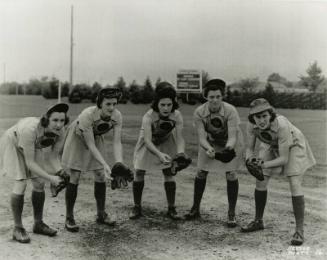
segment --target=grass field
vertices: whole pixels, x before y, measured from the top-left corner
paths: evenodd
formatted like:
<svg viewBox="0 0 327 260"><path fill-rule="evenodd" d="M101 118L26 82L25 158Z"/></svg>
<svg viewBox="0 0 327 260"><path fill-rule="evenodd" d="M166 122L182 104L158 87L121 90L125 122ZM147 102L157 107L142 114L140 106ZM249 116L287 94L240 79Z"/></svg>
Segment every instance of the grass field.
<svg viewBox="0 0 327 260"><path fill-rule="evenodd" d="M12 220L9 206L10 182L4 178L1 179L0 192L0 258L9 259L151 259L292 259L326 259L327 255L327 234L326 229L327 213L326 196L327 144L326 129L327 115L326 111L308 110L281 110L276 111L284 115L305 134L310 144L318 164L305 175L303 186L306 198L306 212L305 231L306 241L302 255L292 249L289 242L294 226L294 219L291 207L289 187L285 177L275 176L271 182L269 188L268 202L265 213L265 230L247 236L239 232L239 228L229 229L223 224L227 213L226 182L223 174L210 174L202 205L202 221L174 223L165 217L166 204L161 174L153 173L147 174L143 203L146 218L136 221L128 221L128 214L133 203L131 187L120 190L107 190L107 209L115 215L119 224L115 229L103 228L94 224L95 204L93 196L93 177L85 174L81 181L76 207L76 220L81 226L81 231L76 234L68 233L63 227L65 213L64 192L54 199L47 195L45 215L47 223L59 230L59 235L55 238L45 238L41 236L31 235L33 246L24 245L16 252L17 244L11 240ZM193 179L196 172L197 141L192 122L192 115L196 106L182 104L180 109L183 115L185 128L184 133L187 153L193 158L192 166L176 176L177 186L176 202L179 213L184 214L190 209L193 196ZM0 96L0 135L20 118L28 116L40 116L47 106L57 101L46 100L38 96ZM117 106L123 115L124 120L122 137L125 162L132 167L132 154L138 136L142 116L150 106L127 104ZM237 208L239 226L252 218L254 210L253 193L255 179L244 172L239 173L240 189ZM24 222L29 233L33 222L31 203L28 194L24 210ZM71 104L69 114L73 120L83 108L91 105L91 103ZM237 108L241 118L243 131L247 120L248 108Z"/></svg>

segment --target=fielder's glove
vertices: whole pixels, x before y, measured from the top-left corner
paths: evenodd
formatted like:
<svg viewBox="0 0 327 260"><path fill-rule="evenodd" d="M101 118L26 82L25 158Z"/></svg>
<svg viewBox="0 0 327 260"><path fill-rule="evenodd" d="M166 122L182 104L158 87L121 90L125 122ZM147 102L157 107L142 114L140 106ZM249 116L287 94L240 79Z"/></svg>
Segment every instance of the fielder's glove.
<svg viewBox="0 0 327 260"><path fill-rule="evenodd" d="M234 149L223 149L222 151L218 152L215 153L215 159L225 163L227 163L231 161L235 158L236 154Z"/></svg>
<svg viewBox="0 0 327 260"><path fill-rule="evenodd" d="M186 168L191 164L192 160L192 159L188 157L185 153L180 153L176 154L172 161L171 172L172 176L176 175L178 171L180 171Z"/></svg>
<svg viewBox="0 0 327 260"><path fill-rule="evenodd" d="M111 176L113 179L111 182L111 189L121 188L122 186L127 188L128 184L127 182L131 182L134 180L133 173L127 166L120 162L118 162L114 164L111 170Z"/></svg>
<svg viewBox="0 0 327 260"><path fill-rule="evenodd" d="M59 176L61 180L61 181L58 185L50 184L50 189L52 197L56 197L60 191L61 191L69 184L70 178L69 174L68 174L63 170L61 170L56 173L55 172L55 176Z"/></svg>
<svg viewBox="0 0 327 260"><path fill-rule="evenodd" d="M261 165L262 167L263 162L264 161L260 159L255 157L251 157L246 160L246 165L247 169L250 173L253 176L260 181L263 181L264 179L263 171Z"/></svg>

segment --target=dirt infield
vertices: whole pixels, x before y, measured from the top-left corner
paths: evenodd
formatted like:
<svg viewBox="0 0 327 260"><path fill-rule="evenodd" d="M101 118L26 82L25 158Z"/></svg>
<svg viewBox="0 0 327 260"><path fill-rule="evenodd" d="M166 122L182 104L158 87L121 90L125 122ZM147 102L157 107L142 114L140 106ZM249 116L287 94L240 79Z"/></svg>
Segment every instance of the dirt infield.
<svg viewBox="0 0 327 260"><path fill-rule="evenodd" d="M129 220L128 216L133 201L131 187L107 192L107 209L118 221L117 226L112 228L101 226L95 223L95 201L93 193L93 177L89 174L84 174L80 182L75 216L80 228L80 233L69 233L64 228L65 210L64 193L60 193L57 198L51 198L47 192L44 216L45 222L59 231L57 237L49 238L31 233L33 222L29 185L25 198L23 222L32 239L31 244L25 245L16 243L11 239L12 229L12 218L9 205L11 186L10 179L1 177L0 188L0 259L279 259L327 259L326 243L327 239L326 223L327 219L326 160L326 147L324 142L317 140L317 135L321 135L321 125L325 127L325 117L311 116L324 111L308 111L307 121L301 120L302 116L295 113L292 118L308 137L309 141L318 160L318 165L304 176L304 187L306 204L305 219L305 245L297 248L290 246L290 240L295 226L288 183L285 176L274 176L270 182L268 193L268 200L264 219L266 228L262 231L249 234L240 233L240 227L253 218L254 210L253 194L255 185L254 179L244 171L240 171L239 176L240 187L237 208L238 227L229 229L225 224L227 213L226 181L222 168L220 173L210 173L201 208L203 219L191 222L182 221L174 222L166 217L166 201L163 184L163 178L161 172L152 172L146 175L143 202L145 217L135 221ZM121 108L124 116L123 142L126 162L131 165L132 154L140 124L140 116L147 107L132 108L127 106ZM191 167L177 175L177 194L176 199L177 211L181 214L187 213L191 206L193 197L193 180L196 172L195 163ZM185 133L188 152L194 159L196 154L196 142L192 130ZM187 129L191 127L191 112L195 107L182 107ZM0 134L17 120L7 117L0 121ZM248 109L239 109L243 122Z"/></svg>

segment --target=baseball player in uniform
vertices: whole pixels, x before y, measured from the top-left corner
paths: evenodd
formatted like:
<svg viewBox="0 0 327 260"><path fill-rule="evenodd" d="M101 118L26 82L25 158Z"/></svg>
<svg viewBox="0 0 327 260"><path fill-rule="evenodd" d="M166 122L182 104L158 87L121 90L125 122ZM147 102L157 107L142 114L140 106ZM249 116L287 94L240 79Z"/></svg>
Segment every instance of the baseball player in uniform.
<svg viewBox="0 0 327 260"><path fill-rule="evenodd" d="M142 215L141 201L144 184L144 176L146 171L157 170L162 170L164 177L164 186L166 193L168 205L168 210L167 214L171 219L176 220L180 219L175 208L175 203L176 183L171 171L172 158L178 153L184 153L185 145L182 134L183 124L183 119L181 114L178 110L178 104L176 100L176 92L173 86L167 82L160 82L155 91L155 96L150 110L147 111L142 120L142 124L139 137L134 152L134 162L135 174L133 186L134 207L130 219L139 219Z"/></svg>
<svg viewBox="0 0 327 260"><path fill-rule="evenodd" d="M225 171L227 183L227 194L229 207L227 225L230 227L236 227L235 209L237 201L239 185L238 179L236 171L239 166L239 158L242 152L242 134L240 128L240 119L237 111L235 107L223 101L226 83L220 79L212 79L205 84L203 94L207 101L196 109L194 113L194 124L197 130L199 146L198 157L198 171L194 181L194 192L193 205L190 212L184 216L186 220L192 220L200 217L200 203L205 189L207 177L210 170L216 172L223 167ZM233 155L229 160L224 162L217 160L215 155L223 151Z"/></svg>
<svg viewBox="0 0 327 260"><path fill-rule="evenodd" d="M1 152L0 157L0 171L14 180L14 183L11 195L10 200L14 221L13 239L22 243L30 243L30 238L23 225L22 218L25 191L27 186L27 181L31 179L32 187L32 195L31 199L34 213L34 220L33 233L50 236L55 236L58 232L51 228L43 222L43 210L45 199L45 181L50 181L53 185L58 185L61 181L59 177L53 175L61 169L59 154L63 147L65 132L64 125L68 124L69 120L66 114L69 108L67 104L59 103L49 108L41 118L28 117L21 120L5 132L0 141Z"/></svg>
<svg viewBox="0 0 327 260"><path fill-rule="evenodd" d="M304 215L304 196L302 188L302 179L305 172L316 163L309 145L306 139L300 130L293 125L286 117L276 114L273 107L263 97L255 100L250 104L249 121L247 128L247 142L246 158L247 160L254 156L255 146L257 139L260 143L258 156L261 161L260 165L265 179L261 181L257 180L254 194L255 200L255 219L246 226L242 228L242 232L249 232L264 229L264 225L262 220L267 199L267 187L271 174L281 173L287 177L289 182L291 191L293 208L296 224L295 232L291 241L291 245L301 245L304 241L304 233L303 229Z"/></svg>
<svg viewBox="0 0 327 260"><path fill-rule="evenodd" d="M123 162L122 153L121 135L122 127L122 116L116 106L122 93L118 89L112 88L104 88L99 91L97 98L96 106L89 107L83 110L69 128L64 148L62 159L62 164L65 169L70 175L70 183L67 185L65 198L66 202L66 217L65 228L71 232L79 232L79 226L75 223L74 212L74 207L77 195L80 176L82 172L93 172L94 176L94 193L97 209L97 215L96 222L99 224L105 224L111 226L115 225L115 221L111 220L109 216L105 211L106 189L106 179L110 179L111 169L105 159L108 151L107 152L105 141L105 135L112 131L113 135L113 151L115 162Z"/></svg>

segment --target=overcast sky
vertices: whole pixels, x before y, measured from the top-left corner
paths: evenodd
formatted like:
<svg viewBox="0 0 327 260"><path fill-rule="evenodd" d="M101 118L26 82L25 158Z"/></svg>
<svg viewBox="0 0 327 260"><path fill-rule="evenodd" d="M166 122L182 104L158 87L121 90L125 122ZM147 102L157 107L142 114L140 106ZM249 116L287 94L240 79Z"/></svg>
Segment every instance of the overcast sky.
<svg viewBox="0 0 327 260"><path fill-rule="evenodd" d="M134 79L141 84L148 75L154 83L158 77L174 82L178 69L199 69L207 71L211 77L221 77L229 83L247 77L258 77L264 81L271 73L276 72L290 80L297 80L299 75L304 74L309 64L316 60L327 76L327 1L271 1L242 0L238 1L200 0L36 0L0 0L0 80L24 82L33 77L54 76L64 81L69 80L70 26L70 7L74 4L74 82L84 82L91 83L97 81L103 84L113 84L120 75L129 83Z"/></svg>

